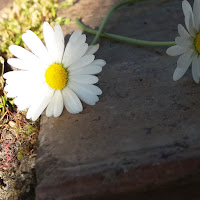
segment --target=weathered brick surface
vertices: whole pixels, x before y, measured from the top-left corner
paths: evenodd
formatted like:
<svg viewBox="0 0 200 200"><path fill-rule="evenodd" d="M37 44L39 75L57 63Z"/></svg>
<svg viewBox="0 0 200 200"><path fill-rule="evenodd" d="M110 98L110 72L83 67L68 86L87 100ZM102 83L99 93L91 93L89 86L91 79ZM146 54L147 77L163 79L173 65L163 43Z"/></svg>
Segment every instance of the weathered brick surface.
<svg viewBox="0 0 200 200"><path fill-rule="evenodd" d="M60 118L53 118L42 117L36 170L38 179L37 194L38 200L98 199L125 198L149 199L141 195L137 196L137 192L159 188L163 185L175 184L177 180L186 177L184 184L191 183L193 179L186 178L199 173L200 161L199 157L200 139L199 101L200 97L199 85L196 85L192 79L190 70L179 82L173 82L172 75L176 65L176 58L166 56L166 47L142 47L124 44L101 38L101 47L95 57L105 59L107 63L100 75L98 85L103 91L99 102L94 106L89 106L85 104L83 112L74 116L65 111ZM173 40L177 35L177 23L184 23L180 0L163 0L159 1L149 0L149 1L122 8L113 14L106 27L106 31L140 39L159 40ZM102 18L112 5L118 1L104 1L80 0L72 7L66 10L61 10L59 14L73 18L82 17L83 22L94 28L99 26ZM180 189L178 194L171 195L170 199L185 199L185 192L181 195ZM64 26L67 35L77 28L73 22L71 26ZM162 191L159 198L164 199ZM90 42L93 36L88 36ZM194 199L200 197L197 193ZM191 191L198 192L198 190Z"/></svg>

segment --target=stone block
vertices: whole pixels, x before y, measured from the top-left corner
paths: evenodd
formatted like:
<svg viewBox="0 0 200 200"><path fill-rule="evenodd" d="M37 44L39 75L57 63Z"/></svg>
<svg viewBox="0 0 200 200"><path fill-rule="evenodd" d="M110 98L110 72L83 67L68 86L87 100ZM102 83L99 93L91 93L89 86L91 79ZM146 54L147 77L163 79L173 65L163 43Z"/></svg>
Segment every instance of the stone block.
<svg viewBox="0 0 200 200"><path fill-rule="evenodd" d="M170 198L169 194L173 189L166 190L158 189L166 185L173 185L177 187L177 181L185 179L183 186L193 182L193 178L187 179L189 177L199 175L200 159L200 135L199 104L200 94L199 85L195 84L189 70L183 78L176 82L171 79L176 66L176 59L165 54L167 47L144 47L120 43L102 38L100 42L100 48L95 57L106 60L107 64L99 76L98 86L102 89L103 93L100 97L100 101L94 106L84 105L83 113L72 115L66 111L58 118L48 118L43 115L41 121L37 162L36 167L38 183L36 194L38 200L121 199L148 199L148 194L155 194L154 199L165 199L165 195L170 199L184 199L185 188L179 189L177 194L173 193ZM140 39L163 41L172 40L177 36L177 25L180 23L184 24L184 20L181 5L182 1L176 0L151 0L124 7L114 13L106 26L105 31ZM94 28L99 26L104 15L117 0L102 1L80 0L73 7L60 11L60 15L64 14L70 18L81 17L83 22ZM69 34L77 27L73 24L65 26L65 34ZM149 192L157 189L163 192L153 193ZM93 36L88 36L88 41L92 40ZM197 193L198 190L189 190ZM200 183L196 180L195 185Z"/></svg>

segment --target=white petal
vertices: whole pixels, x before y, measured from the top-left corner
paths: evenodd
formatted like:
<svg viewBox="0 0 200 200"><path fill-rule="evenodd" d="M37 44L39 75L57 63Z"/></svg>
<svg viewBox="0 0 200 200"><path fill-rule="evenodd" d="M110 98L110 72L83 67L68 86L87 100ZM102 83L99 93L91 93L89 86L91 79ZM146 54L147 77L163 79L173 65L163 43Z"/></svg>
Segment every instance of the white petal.
<svg viewBox="0 0 200 200"><path fill-rule="evenodd" d="M84 91L85 89L85 92L95 95L101 95L102 93L101 89L95 85L89 85L91 84L85 85L87 84L82 85L77 83L74 83L74 81L72 85L70 81L69 83L69 87L71 87L73 85L73 88L77 86L78 87L83 89Z"/></svg>
<svg viewBox="0 0 200 200"><path fill-rule="evenodd" d="M27 65L27 63L24 63L21 59L15 58L11 58L7 60L7 63L13 67L24 70L30 70L30 65Z"/></svg>
<svg viewBox="0 0 200 200"><path fill-rule="evenodd" d="M30 107L27 113L27 116L26 116L29 120L31 117L33 121L37 120L37 119L41 114L47 106L49 103L54 93L54 90L47 85L48 84L43 84L40 90L36 96L35 95L34 101Z"/></svg>
<svg viewBox="0 0 200 200"><path fill-rule="evenodd" d="M182 47L190 48L193 47L193 42L192 38L184 38L179 36L175 38L175 40L176 44Z"/></svg>
<svg viewBox="0 0 200 200"><path fill-rule="evenodd" d="M24 70L42 70L42 64L36 61L40 61L38 60L34 60L27 62L27 60L25 59L22 60L17 58L11 58L7 60L7 63L12 66L19 69Z"/></svg>
<svg viewBox="0 0 200 200"><path fill-rule="evenodd" d="M17 86L18 84L22 84L26 85L31 83L29 82L34 82L34 84L38 84L42 82L41 81L43 82L44 79L41 79L41 73L38 73L38 71L24 71L20 70L22 71L11 71L4 74L3 77L8 80L6 80L7 84L13 84ZM44 78L43 75L42 78Z"/></svg>
<svg viewBox="0 0 200 200"><path fill-rule="evenodd" d="M200 79L199 74L199 64L197 55L195 55L192 62L192 74L193 78L196 83L199 83L199 77Z"/></svg>
<svg viewBox="0 0 200 200"><path fill-rule="evenodd" d="M88 48L88 44L85 43L79 46L79 44L78 44L75 46L73 46L69 43L68 43L65 50L63 57L63 61L62 61L64 65L65 68L69 67L69 66L77 61L84 55Z"/></svg>
<svg viewBox="0 0 200 200"><path fill-rule="evenodd" d="M193 6L194 20L195 25L195 29L199 32L200 26L200 1L199 0L195 0Z"/></svg>
<svg viewBox="0 0 200 200"><path fill-rule="evenodd" d="M194 22L193 15L192 13L189 18L189 24L188 28L190 28L188 30L190 34L194 37L196 36L196 35L195 31L196 33L195 28Z"/></svg>
<svg viewBox="0 0 200 200"><path fill-rule="evenodd" d="M183 54L186 50L186 49L178 45L174 45L174 46L169 47L166 52L167 54L171 56L175 56Z"/></svg>
<svg viewBox="0 0 200 200"><path fill-rule="evenodd" d="M73 114L81 112L83 110L82 105L78 97L77 96L70 88L66 87L62 90L63 100L64 98L64 104L66 108L69 112Z"/></svg>
<svg viewBox="0 0 200 200"><path fill-rule="evenodd" d="M72 89L78 96L81 100L90 105L95 105L96 102L100 100L99 99L97 95L103 94L102 93L102 92L97 86L91 85L85 85L87 84L82 85L74 82L70 82L68 85L70 89Z"/></svg>
<svg viewBox="0 0 200 200"><path fill-rule="evenodd" d="M9 85L6 85L4 88L4 89L7 93L7 97L9 98L13 98L17 96L18 95L16 90L14 90L14 88Z"/></svg>
<svg viewBox="0 0 200 200"><path fill-rule="evenodd" d="M19 79L20 80L27 76L27 75L31 73L27 71L10 71L4 74L3 75L4 78L10 80L8 79L16 81Z"/></svg>
<svg viewBox="0 0 200 200"><path fill-rule="evenodd" d="M8 72L3 75L4 78L7 79L6 82L8 86L9 87L13 90L17 92L19 90L21 90L21 87L26 86L32 82L33 82L34 78L35 78L33 74L28 71L10 71L12 72Z"/></svg>
<svg viewBox="0 0 200 200"><path fill-rule="evenodd" d="M187 0L183 0L182 5L183 12L185 16L190 14L191 12L192 14L192 10L191 6Z"/></svg>
<svg viewBox="0 0 200 200"><path fill-rule="evenodd" d="M80 60L70 66L69 67L70 72L72 70L74 70L88 65L94 61L95 57L94 55L84 55Z"/></svg>
<svg viewBox="0 0 200 200"><path fill-rule="evenodd" d="M23 93L20 94L19 92L18 96L14 99L16 100L14 101L18 108L18 110L24 110L30 107L32 103L32 99L33 101L35 94L36 96L37 91L39 88L39 87L34 85L34 89L33 87L28 87L23 89Z"/></svg>
<svg viewBox="0 0 200 200"><path fill-rule="evenodd" d="M187 68L183 68L177 67L174 72L173 76L173 80L176 81L178 80L184 75L187 70Z"/></svg>
<svg viewBox="0 0 200 200"><path fill-rule="evenodd" d="M17 93L17 97L15 99L15 103L17 106L19 110L23 110L31 106L34 101L34 99L41 87L41 84L35 84L34 81L26 84L20 85L22 86L18 85L15 87L12 88L16 88L17 91L17 88L21 88L19 89L18 89Z"/></svg>
<svg viewBox="0 0 200 200"><path fill-rule="evenodd" d="M50 23L44 22L43 26L43 30L44 38L46 45L46 47L53 61L53 62L60 63L61 63L63 54L64 52L64 39L61 27L58 25L55 26L55 32L53 29L49 24Z"/></svg>
<svg viewBox="0 0 200 200"><path fill-rule="evenodd" d="M97 74L101 72L102 71L102 67L97 65L89 64L91 65L88 65L84 67L71 71L70 70L70 75L85 74Z"/></svg>
<svg viewBox="0 0 200 200"><path fill-rule="evenodd" d="M76 30L71 36L68 42L64 52L62 64L63 63L66 69L68 67L72 64L78 61L86 52L88 48L88 44L84 42L86 41L86 36L83 34L82 36L82 31L80 30Z"/></svg>
<svg viewBox="0 0 200 200"><path fill-rule="evenodd" d="M85 87L85 85L83 86L92 92L90 93L93 93L97 95L101 95L102 94L102 90L98 87L95 85L86 85Z"/></svg>
<svg viewBox="0 0 200 200"><path fill-rule="evenodd" d="M194 51L192 50L190 50L186 52L182 55L181 55L177 61L177 66L182 67L189 66L191 63L192 59L193 55L192 57Z"/></svg>
<svg viewBox="0 0 200 200"><path fill-rule="evenodd" d="M45 72L36 70L34 71L12 71L8 72L3 75L4 78L7 79L6 82L8 84L12 84L15 88L19 85L21 88L21 85L27 85L31 83L29 82L34 82L35 86L37 84L39 84L45 81L44 73Z"/></svg>
<svg viewBox="0 0 200 200"><path fill-rule="evenodd" d="M81 45L85 43L86 41L86 35L84 34L82 35L78 38L77 39L75 42L77 44ZM73 43L72 44L73 46Z"/></svg>
<svg viewBox="0 0 200 200"><path fill-rule="evenodd" d="M74 81L78 83L85 84L94 84L98 82L98 78L96 76L90 75L71 75L73 76L69 76L69 80L72 81Z"/></svg>
<svg viewBox="0 0 200 200"><path fill-rule="evenodd" d="M98 59L94 60L91 64L95 65L99 65L99 66L103 67L107 64L106 63L104 60L100 59Z"/></svg>
<svg viewBox="0 0 200 200"><path fill-rule="evenodd" d="M55 102L55 97L54 99L55 92L49 103L46 109L46 115L47 117L51 117L52 116L54 111L54 108L55 104L54 106Z"/></svg>
<svg viewBox="0 0 200 200"><path fill-rule="evenodd" d="M12 54L18 58L25 61L32 62L39 62L38 56L37 58L34 54L33 54L25 49L19 46L15 45L11 45L10 47L9 45L9 49Z"/></svg>
<svg viewBox="0 0 200 200"><path fill-rule="evenodd" d="M30 106L30 103L25 100L27 99L24 98L16 97L14 101L14 102L17 106L18 110L22 111L26 109Z"/></svg>
<svg viewBox="0 0 200 200"><path fill-rule="evenodd" d="M23 86L23 83L19 83L21 84L17 83L15 86L13 83L10 83L6 85L4 89L7 93L8 91L7 97L8 97L10 98L19 96L23 91L24 93L24 89L26 92L26 85Z"/></svg>
<svg viewBox="0 0 200 200"><path fill-rule="evenodd" d="M64 106L63 102L63 98L60 90L55 90L55 92L52 98L51 99L51 100L47 107L46 112L46 116L49 117L53 115L55 116L53 117L57 117L60 116L63 110L63 106Z"/></svg>
<svg viewBox="0 0 200 200"><path fill-rule="evenodd" d="M91 45L89 46L87 51L86 54L87 55L96 53L99 48L99 44L95 44L97 45Z"/></svg>
<svg viewBox="0 0 200 200"><path fill-rule="evenodd" d="M48 22L44 22L43 25L43 31L44 39L46 46L46 48L51 57L53 57L53 61L55 59L56 47L55 36L53 28L50 26Z"/></svg>
<svg viewBox="0 0 200 200"><path fill-rule="evenodd" d="M185 18L185 24L189 32L190 32L189 24L190 22L190 15L192 19L193 18L193 14L192 9L190 5L187 0L184 0L182 3L182 7Z"/></svg>
<svg viewBox="0 0 200 200"><path fill-rule="evenodd" d="M178 26L178 32L180 36L186 38L190 38L191 36L190 35L184 27L180 24Z"/></svg>
<svg viewBox="0 0 200 200"><path fill-rule="evenodd" d="M39 38L38 38L36 34L29 30L21 36L23 40L31 51L42 60L49 65L52 64L52 60L48 53L47 49L46 48Z"/></svg>
<svg viewBox="0 0 200 200"><path fill-rule="evenodd" d="M177 67L174 72L173 76L173 80L175 81L180 79L185 73L189 67L192 61L193 56L191 55L193 55L193 51L191 50L188 51L179 57L179 58L177 62Z"/></svg>
<svg viewBox="0 0 200 200"><path fill-rule="evenodd" d="M63 101L63 97L61 91L60 90L56 90L54 96L55 94L55 100L56 98L55 103L54 110L53 114L55 118L56 117L60 116L63 110L64 105Z"/></svg>
<svg viewBox="0 0 200 200"><path fill-rule="evenodd" d="M73 43L81 36L82 32L83 31L79 29L75 31L74 31L70 37L69 39L69 43L73 42L71 43Z"/></svg>
<svg viewBox="0 0 200 200"><path fill-rule="evenodd" d="M64 52L64 37L63 32L59 24L56 24L54 28L56 41L58 53L58 59L59 63L61 63Z"/></svg>

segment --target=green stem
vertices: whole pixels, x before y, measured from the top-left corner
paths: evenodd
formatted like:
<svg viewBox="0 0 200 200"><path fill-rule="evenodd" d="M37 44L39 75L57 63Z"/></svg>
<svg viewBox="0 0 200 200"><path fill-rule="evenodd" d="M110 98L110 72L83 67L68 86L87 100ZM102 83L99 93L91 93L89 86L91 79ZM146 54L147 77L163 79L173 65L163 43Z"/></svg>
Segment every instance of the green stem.
<svg viewBox="0 0 200 200"><path fill-rule="evenodd" d="M119 3L113 6L108 12L103 20L103 21L98 31L91 29L83 24L77 19L75 20L78 26L80 26L83 30L87 32L95 35L95 37L92 43L92 45L96 44L98 41L100 36L108 38L115 40L129 43L134 44L141 45L158 46L170 46L175 45L175 42L163 42L151 41L139 40L125 37L112 34L108 33L103 33L103 29L111 14L117 9L124 5L125 5L142 1L146 1L144 0L128 0Z"/></svg>
<svg viewBox="0 0 200 200"><path fill-rule="evenodd" d="M108 19L113 12L117 9L124 5L125 5L138 2L141 1L145 1L143 0L126 0L128 1L124 1L117 4L112 7L108 12L103 20L101 25L92 43L92 45L96 44L98 42L99 38L100 37L102 32L103 32L103 29L105 25L108 20Z"/></svg>
<svg viewBox="0 0 200 200"><path fill-rule="evenodd" d="M101 32L90 28L85 25L82 23L80 21L77 17L75 20L77 25L85 31L91 34L96 35L96 37L94 38L97 38L97 34L101 33L100 34L98 37L99 38L100 36L118 41L134 44L139 45L157 46L171 46L175 45L175 42L170 41L166 42L149 41L135 39L121 36L109 33ZM95 39L94 40L92 43L93 44L95 44Z"/></svg>

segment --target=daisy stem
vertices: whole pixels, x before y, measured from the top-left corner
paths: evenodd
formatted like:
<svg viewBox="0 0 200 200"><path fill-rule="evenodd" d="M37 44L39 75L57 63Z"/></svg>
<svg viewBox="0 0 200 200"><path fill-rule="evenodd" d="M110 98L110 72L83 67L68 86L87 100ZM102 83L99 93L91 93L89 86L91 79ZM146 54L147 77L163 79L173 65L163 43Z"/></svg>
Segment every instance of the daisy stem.
<svg viewBox="0 0 200 200"><path fill-rule="evenodd" d="M102 32L103 32L103 29L105 25L108 20L108 19L113 12L117 9L124 5L125 5L138 2L141 1L145 1L143 0L126 0L128 1L123 1L118 3L111 8L106 15L103 20L101 26L100 26L98 31L92 43L92 45L96 44L98 42L99 38L100 37Z"/></svg>
<svg viewBox="0 0 200 200"><path fill-rule="evenodd" d="M78 26L79 26L85 31L92 34L96 35L92 43L92 45L96 44L98 41L100 37L100 36L112 39L118 41L126 42L128 43L140 45L159 46L171 46L175 45L175 42L165 42L149 41L134 39L117 35L112 34L103 32L103 29L111 14L117 9L124 5L125 5L142 1L145 1L143 0L128 0L119 3L113 6L108 12L104 18L100 27L99 26L99 30L97 31L86 26L77 19L75 20Z"/></svg>
<svg viewBox="0 0 200 200"><path fill-rule="evenodd" d="M100 35L102 38L103 37L111 39L118 41L134 44L139 45L156 46L171 46L175 45L175 42L171 41L164 42L150 41L140 40L126 37L113 34L109 33L102 32L99 31L100 29L98 31L90 28L85 25L82 23L80 21L77 17L75 20L77 25L85 31L91 34L96 35L95 39L96 37L97 39L97 34L99 39ZM92 43L92 44L96 44L96 40L94 39ZM99 32L100 34L99 36Z"/></svg>

